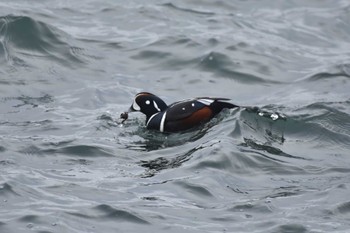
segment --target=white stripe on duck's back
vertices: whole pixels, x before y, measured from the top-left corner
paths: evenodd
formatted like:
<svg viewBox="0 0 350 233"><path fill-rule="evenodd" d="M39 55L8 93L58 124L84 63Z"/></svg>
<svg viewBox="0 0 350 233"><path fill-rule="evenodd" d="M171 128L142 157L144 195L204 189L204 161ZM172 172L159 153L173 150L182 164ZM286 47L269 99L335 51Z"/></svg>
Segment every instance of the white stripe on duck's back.
<svg viewBox="0 0 350 233"><path fill-rule="evenodd" d="M214 102L214 100L210 99L197 99L197 101L202 103L208 106Z"/></svg>

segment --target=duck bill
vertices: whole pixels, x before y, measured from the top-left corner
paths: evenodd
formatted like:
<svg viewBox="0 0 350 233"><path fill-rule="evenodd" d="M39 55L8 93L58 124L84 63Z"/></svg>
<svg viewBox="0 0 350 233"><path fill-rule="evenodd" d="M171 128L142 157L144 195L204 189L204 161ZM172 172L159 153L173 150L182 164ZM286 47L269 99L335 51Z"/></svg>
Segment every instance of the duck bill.
<svg viewBox="0 0 350 233"><path fill-rule="evenodd" d="M129 113L137 111L132 107L134 106L130 106L130 107L127 112Z"/></svg>

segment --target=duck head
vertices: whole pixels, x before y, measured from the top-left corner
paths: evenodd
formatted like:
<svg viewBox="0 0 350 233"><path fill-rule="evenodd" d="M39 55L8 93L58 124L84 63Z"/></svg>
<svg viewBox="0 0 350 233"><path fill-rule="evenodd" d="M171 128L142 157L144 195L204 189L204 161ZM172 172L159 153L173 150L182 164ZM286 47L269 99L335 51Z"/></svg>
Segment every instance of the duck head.
<svg viewBox="0 0 350 233"><path fill-rule="evenodd" d="M137 94L136 95L133 102L133 103L129 109L129 112L133 112L137 111L141 112L145 114L147 118L146 120L147 120L153 115L159 112L165 111L168 107L164 101L157 96L153 94L146 92L142 92Z"/></svg>

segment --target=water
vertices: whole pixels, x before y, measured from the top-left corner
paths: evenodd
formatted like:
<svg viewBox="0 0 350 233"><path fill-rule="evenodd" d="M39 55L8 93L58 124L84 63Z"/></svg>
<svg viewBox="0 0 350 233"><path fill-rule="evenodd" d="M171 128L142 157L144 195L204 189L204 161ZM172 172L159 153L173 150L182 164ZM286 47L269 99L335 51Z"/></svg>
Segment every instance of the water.
<svg viewBox="0 0 350 233"><path fill-rule="evenodd" d="M350 18L348 1L165 1L47 1L21 1L0 1L0 232L181 232L348 232L350 216L349 190L350 186L350 81ZM129 107L135 94L140 91L148 91L159 95L168 103L197 96L207 96L231 98L233 103L257 108L226 111L208 124L190 132L168 135L146 131L142 114L131 114L124 125L119 124L119 115ZM274 113L284 114L287 118L274 120L269 117Z"/></svg>

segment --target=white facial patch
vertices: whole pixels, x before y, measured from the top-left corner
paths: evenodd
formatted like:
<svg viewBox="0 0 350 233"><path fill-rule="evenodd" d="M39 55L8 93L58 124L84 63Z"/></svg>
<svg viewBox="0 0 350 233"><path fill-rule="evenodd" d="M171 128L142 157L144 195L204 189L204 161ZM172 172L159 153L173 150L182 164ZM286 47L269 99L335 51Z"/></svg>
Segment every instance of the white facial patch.
<svg viewBox="0 0 350 233"><path fill-rule="evenodd" d="M141 110L140 106L135 102L137 101L134 101L132 106L135 111L140 111Z"/></svg>
<svg viewBox="0 0 350 233"><path fill-rule="evenodd" d="M161 110L160 109L155 101L153 101L154 106L160 113Z"/></svg>
<svg viewBox="0 0 350 233"><path fill-rule="evenodd" d="M150 104L150 101L148 100L147 99L145 103L148 105Z"/></svg>
<svg viewBox="0 0 350 233"><path fill-rule="evenodd" d="M194 105L196 104L192 103L192 107L196 106Z"/></svg>

